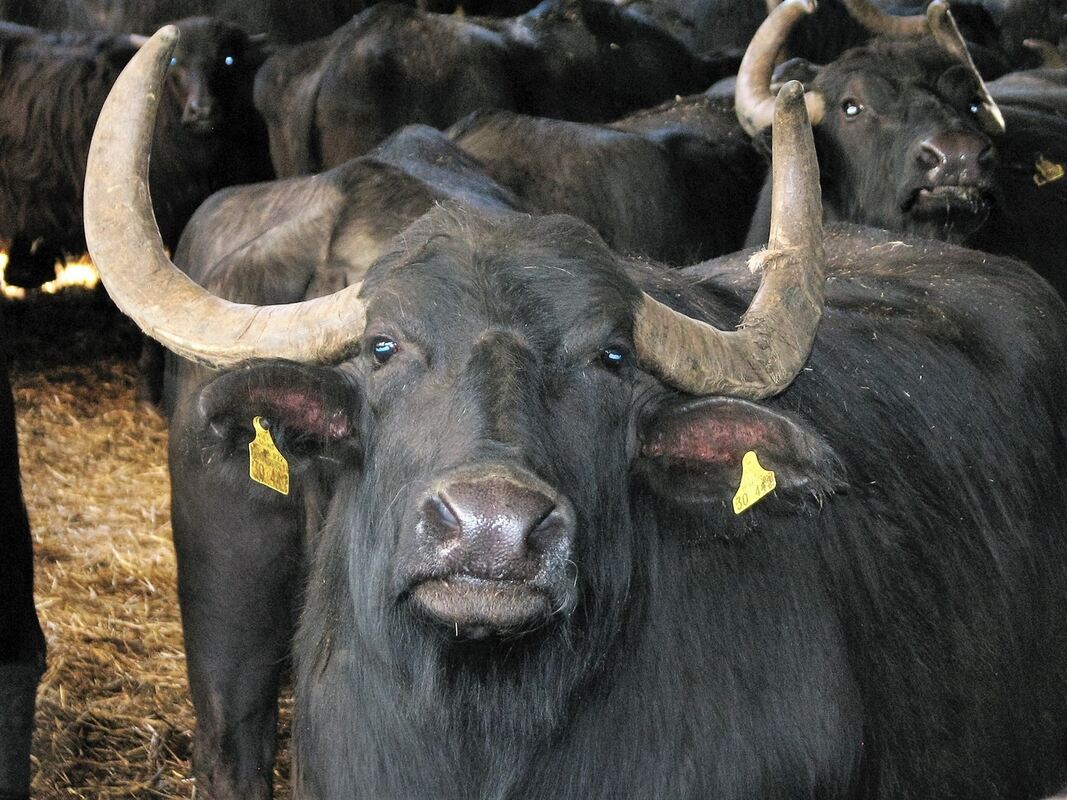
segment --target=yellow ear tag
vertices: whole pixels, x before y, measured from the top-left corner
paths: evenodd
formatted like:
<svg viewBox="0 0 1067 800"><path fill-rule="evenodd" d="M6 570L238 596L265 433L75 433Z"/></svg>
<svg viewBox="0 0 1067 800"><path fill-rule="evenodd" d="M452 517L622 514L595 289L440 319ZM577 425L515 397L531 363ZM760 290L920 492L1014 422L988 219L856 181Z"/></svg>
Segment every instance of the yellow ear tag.
<svg viewBox="0 0 1067 800"><path fill-rule="evenodd" d="M762 468L754 451L747 451L744 456L742 462L742 474L739 487L733 499L733 510L738 516L776 488L775 472Z"/></svg>
<svg viewBox="0 0 1067 800"><path fill-rule="evenodd" d="M1038 159L1035 164L1036 173L1033 177L1034 183L1039 187L1059 180L1063 178L1065 174L1065 170L1064 166L1046 159L1043 155L1039 155Z"/></svg>
<svg viewBox="0 0 1067 800"><path fill-rule="evenodd" d="M262 417L257 416L252 420L256 438L249 444L249 474L251 479L284 495L289 495L289 470L287 461L277 448L270 433L262 424Z"/></svg>

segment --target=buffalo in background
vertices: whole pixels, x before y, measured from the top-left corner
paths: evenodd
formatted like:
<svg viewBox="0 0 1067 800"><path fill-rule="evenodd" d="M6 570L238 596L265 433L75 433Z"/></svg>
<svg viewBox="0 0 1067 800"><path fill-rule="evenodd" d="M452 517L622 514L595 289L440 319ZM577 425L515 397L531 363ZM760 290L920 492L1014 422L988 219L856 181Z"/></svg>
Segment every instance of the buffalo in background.
<svg viewBox="0 0 1067 800"><path fill-rule="evenodd" d="M149 34L168 21L191 16L212 16L255 34L266 34L272 42L287 44L302 42L328 35L376 1L368 0L0 0L0 19L51 30L96 30L116 32L135 32ZM460 4L468 14L514 15L528 10L536 3L532 0L467 0L461 4L454 0L409 0L408 4L436 12L452 13Z"/></svg>
<svg viewBox="0 0 1067 800"><path fill-rule="evenodd" d="M611 248L621 253L644 256L672 265L691 264L741 248L766 172L765 156L752 145L736 121L731 100L700 94L675 100L604 125L562 121L504 111L480 111L450 127L446 134L478 163L489 176L514 193L525 210L539 214L566 213L590 223Z"/></svg>
<svg viewBox="0 0 1067 800"><path fill-rule="evenodd" d="M815 78L806 82L821 170L825 219L847 221L978 247L1023 258L1060 291L1067 292L1067 245L1054 223L1067 212L1067 179L1040 183L1039 162L1067 165L1067 127L1057 115L997 104L970 58L943 2L934 2L925 17L873 21L908 30L879 37L867 45L847 51L829 65L786 64L785 76L798 67ZM739 119L752 134L768 128L772 99L768 90L774 57L795 21L813 10L804 0L787 0L770 16L750 45L738 77L737 107ZM754 244L767 235L767 185L747 239Z"/></svg>
<svg viewBox="0 0 1067 800"><path fill-rule="evenodd" d="M603 0L547 0L525 15L508 18L476 18L428 13L393 3L375 5L326 38L282 50L269 59L256 78L255 103L268 122L274 166L280 176L320 172L365 152L395 129L414 122L445 128L478 109L494 108L575 121L607 121L678 95L702 91L735 68L737 60L695 57L671 36Z"/></svg>
<svg viewBox="0 0 1067 800"><path fill-rule="evenodd" d="M4 356L0 351L0 694L0 797L4 800L23 800L28 797L30 777L30 749L37 683L45 667L45 641L37 619L33 598L33 563L31 534L21 491L14 407Z"/></svg>
<svg viewBox="0 0 1067 800"><path fill-rule="evenodd" d="M0 117L0 236L12 242L6 281L31 288L54 277L54 263L66 255L85 253L81 199L86 157L99 110L116 77L137 49L137 42L125 35L41 32L19 26L0 24L0 103L9 111ZM222 186L271 178L265 129L252 105L252 80L265 55L260 45L239 28L210 18L196 17L178 22L183 38L174 55L174 66L166 86L152 166L154 198L164 240L172 249L186 221L205 198Z"/></svg>
<svg viewBox="0 0 1067 800"><path fill-rule="evenodd" d="M744 50L770 10L779 5L780 0L614 0L617 4L645 17L669 31L696 52L705 53ZM1004 64L1014 67L1035 66L1037 57L1024 46L1026 38L1048 38L1051 31L1057 30L1063 13L1062 0L959 0L951 5L966 40L1001 58ZM870 32L854 19L845 0L823 0L811 19L800 21L790 35L786 45L789 55L827 64L848 49L862 45L870 38ZM899 15L923 13L926 3L874 0L876 6Z"/></svg>

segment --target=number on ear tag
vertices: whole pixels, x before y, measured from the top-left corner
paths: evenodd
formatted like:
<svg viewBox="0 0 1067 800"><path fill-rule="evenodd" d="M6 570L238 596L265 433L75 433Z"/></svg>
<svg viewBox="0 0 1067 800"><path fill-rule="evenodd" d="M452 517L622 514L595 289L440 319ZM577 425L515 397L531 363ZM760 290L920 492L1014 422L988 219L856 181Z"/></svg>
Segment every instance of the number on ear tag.
<svg viewBox="0 0 1067 800"><path fill-rule="evenodd" d="M740 484L733 500L733 510L738 516L776 488L775 472L762 468L754 451L747 451L744 456L742 462L742 474Z"/></svg>

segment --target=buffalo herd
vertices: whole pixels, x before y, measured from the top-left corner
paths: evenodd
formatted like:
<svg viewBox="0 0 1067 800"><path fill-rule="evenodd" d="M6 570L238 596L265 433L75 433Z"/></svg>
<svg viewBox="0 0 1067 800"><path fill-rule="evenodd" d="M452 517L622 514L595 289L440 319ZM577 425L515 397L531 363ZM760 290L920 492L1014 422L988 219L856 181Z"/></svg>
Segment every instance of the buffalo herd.
<svg viewBox="0 0 1067 800"><path fill-rule="evenodd" d="M192 770L200 798L262 800L272 797L279 689L293 682L293 795L301 800L614 799L1043 800L1067 788L1067 407L1067 21L1060 0L1007 0L899 5L848 0L509 0L303 3L292 0L0 0L0 238L8 247L7 281L34 288L87 246L115 305L144 331L143 390L168 419L173 531L189 684L196 715ZM31 539L20 487L12 396L0 369L0 800L27 799L34 696L46 653L33 605Z"/></svg>

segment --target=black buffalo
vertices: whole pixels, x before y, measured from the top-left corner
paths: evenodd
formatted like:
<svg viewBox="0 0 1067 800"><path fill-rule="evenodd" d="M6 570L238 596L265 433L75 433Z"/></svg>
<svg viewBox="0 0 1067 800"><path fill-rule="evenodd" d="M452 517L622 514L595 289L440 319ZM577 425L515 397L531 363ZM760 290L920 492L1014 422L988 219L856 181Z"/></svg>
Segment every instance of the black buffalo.
<svg viewBox="0 0 1067 800"><path fill-rule="evenodd" d="M292 44L326 36L347 22L355 15L374 4L375 0L259 0L0 0L0 19L51 30L100 30L117 32L134 31L149 34L167 21L190 16L209 15L257 34L265 34L274 42ZM451 13L462 7L466 13L508 16L523 13L537 4L534 0L469 0L459 3L454 0L405 0L407 4L442 13Z"/></svg>
<svg viewBox="0 0 1067 800"><path fill-rule="evenodd" d="M814 132L821 166L825 217L982 247L1030 259L1031 265L1062 290L1067 288L1067 277L1062 274L1067 251L1063 237L1044 227L1044 221L1065 207L1067 182L1054 182L1038 191L1033 181L1041 155L1061 165L1067 144L1063 123L1046 114L1043 123L1024 113L999 108L973 66L943 4L934 3L929 14L934 35L902 40L881 39L849 51L819 71L810 86L809 103L821 119ZM766 126L771 100L767 88L774 53L793 21L811 8L800 0L787 0L767 21L747 53L738 80L738 117L754 132ZM765 198L754 220L748 241L756 243L767 231L767 203ZM1013 248L995 232L1021 225L1010 233L1011 241L1026 240L1025 247Z"/></svg>
<svg viewBox="0 0 1067 800"><path fill-rule="evenodd" d="M256 105L268 121L273 159L279 175L303 174L327 169L364 153L393 130L414 122L443 128L482 108L497 108L578 121L607 121L674 96L703 90L736 66L736 59L705 59L693 55L672 37L627 15L604 0L547 0L529 13L501 20L428 13L389 2L374 6L325 39L282 50L270 58L256 78Z"/></svg>
<svg viewBox="0 0 1067 800"><path fill-rule="evenodd" d="M764 159L737 124L730 100L698 95L675 100L604 126L527 116L505 111L479 112L451 127L447 133L457 145L476 159L490 177L516 194L524 209L537 213L567 213L589 222L612 249L677 265L694 263L741 248L766 170Z"/></svg>
<svg viewBox="0 0 1067 800"><path fill-rule="evenodd" d="M617 4L670 32L697 52L719 52L732 49L744 49L766 16L769 8L777 7L781 0L614 0ZM1022 44L1028 37L1045 36L1058 26L1057 8L1062 15L1061 0L986 0L979 2L960 0L951 5L967 41L985 50L994 61L1016 66L1029 65L1035 57ZM858 5L854 0L823 0L813 17L799 22L788 38L786 49L789 54L821 63L832 61L846 50L866 43L871 34L851 15L849 8ZM863 5L885 10L901 16L922 13L926 3L885 0L864 0Z"/></svg>
<svg viewBox="0 0 1067 800"><path fill-rule="evenodd" d="M111 86L140 43L128 36L113 34L46 33L20 27L0 25L0 100L7 112L0 117L0 237L12 241L7 282L32 287L54 277L55 260L85 252L81 199L86 157L98 112ZM201 16L178 22L184 37L174 56L175 67L164 89L166 95L153 160L154 198L165 242L173 248L186 221L208 195L226 185L271 177L265 127L251 105L253 75L266 54L241 29Z"/></svg>
<svg viewBox="0 0 1067 800"><path fill-rule="evenodd" d="M87 226L93 255L118 304L175 353L225 371L183 395L183 423L172 428L175 505L224 527L229 544L214 563L217 611L285 605L262 588L308 555L296 664L296 793L302 797L752 798L1038 797L1062 786L1067 775L1066 493L1064 489L1067 309L1049 287L1013 262L947 245L849 227L821 233L815 158L798 84L786 86L775 127L775 196L770 247L678 272L621 257L575 219L438 207L405 230L359 285L316 299L266 308L230 303L185 280L158 245L145 196L153 98L173 39L165 32L138 55L102 116L87 183ZM288 460L288 496L249 481L249 441L256 416ZM289 620L281 613L232 629L250 666L278 657L257 645ZM745 510L766 478L737 486L750 452L777 476L773 494ZM220 745L233 748L247 731L232 730ZM200 555L213 548L206 528Z"/></svg>
<svg viewBox="0 0 1067 800"><path fill-rule="evenodd" d="M30 771L30 743L33 723L36 688L44 668L45 643L37 618L33 600L33 567L31 534L21 491L14 406L5 363L0 352L0 551L3 555L0 559L0 800L16 800L28 798Z"/></svg>
<svg viewBox="0 0 1067 800"><path fill-rule="evenodd" d="M363 0L318 0L311 2L296 0L0 0L0 19L49 30L129 32L150 33L169 20L208 15L256 34L266 34L278 42L295 43L327 35L369 5Z"/></svg>

